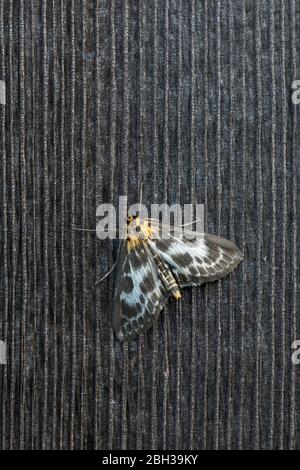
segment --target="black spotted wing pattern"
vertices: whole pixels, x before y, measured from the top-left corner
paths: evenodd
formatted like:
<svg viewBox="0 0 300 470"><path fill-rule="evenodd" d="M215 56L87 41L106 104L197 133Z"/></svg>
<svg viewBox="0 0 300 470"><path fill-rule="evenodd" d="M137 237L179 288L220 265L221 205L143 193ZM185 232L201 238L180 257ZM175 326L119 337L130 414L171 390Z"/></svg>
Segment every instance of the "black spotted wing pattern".
<svg viewBox="0 0 300 470"><path fill-rule="evenodd" d="M125 241L120 248L118 270L116 276L116 283L112 323L114 331L120 341L132 339L142 332L151 327L166 303L168 295L162 283L157 270L145 245L141 243L128 253Z"/></svg>
<svg viewBox="0 0 300 470"><path fill-rule="evenodd" d="M169 267L177 281L180 287L196 286L219 279L225 276L237 267L242 258L241 254L237 247L231 242L223 238L217 236L206 234L196 234L193 232L176 228L168 226L160 226L160 237L149 241L150 246L152 251L158 253L159 255ZM164 234L170 237L164 240Z"/></svg>

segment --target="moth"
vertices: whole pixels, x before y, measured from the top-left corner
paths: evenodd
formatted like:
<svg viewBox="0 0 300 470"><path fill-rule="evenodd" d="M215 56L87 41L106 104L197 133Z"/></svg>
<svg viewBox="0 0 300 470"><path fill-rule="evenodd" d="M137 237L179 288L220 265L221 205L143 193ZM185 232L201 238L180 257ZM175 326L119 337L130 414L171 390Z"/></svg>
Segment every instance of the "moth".
<svg viewBox="0 0 300 470"><path fill-rule="evenodd" d="M119 341L130 340L151 327L171 296L178 301L182 298L181 289L191 286L196 286L222 278L235 269L238 265L242 258L241 252L232 242L217 236L206 234L197 234L186 230L182 231L181 227L171 226L152 219L142 219L138 213L134 216L127 216L127 237L120 243L117 264L112 322L113 329ZM197 236L190 237L191 233Z"/></svg>

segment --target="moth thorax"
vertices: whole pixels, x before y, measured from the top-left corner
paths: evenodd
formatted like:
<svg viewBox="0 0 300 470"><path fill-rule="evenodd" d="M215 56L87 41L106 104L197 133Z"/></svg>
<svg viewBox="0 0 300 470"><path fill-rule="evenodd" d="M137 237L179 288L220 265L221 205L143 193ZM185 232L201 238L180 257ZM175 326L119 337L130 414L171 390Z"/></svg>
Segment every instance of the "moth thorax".
<svg viewBox="0 0 300 470"><path fill-rule="evenodd" d="M159 273L161 279L167 291L171 293L178 300L181 296L178 285L173 275L169 269L166 266L158 254L155 254L153 258L157 266Z"/></svg>

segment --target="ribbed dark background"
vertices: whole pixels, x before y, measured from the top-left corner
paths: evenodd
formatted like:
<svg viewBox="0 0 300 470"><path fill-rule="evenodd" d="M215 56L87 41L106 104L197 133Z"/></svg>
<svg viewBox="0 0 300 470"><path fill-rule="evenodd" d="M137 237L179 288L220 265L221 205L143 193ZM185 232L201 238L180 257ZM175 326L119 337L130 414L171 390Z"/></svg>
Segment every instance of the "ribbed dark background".
<svg viewBox="0 0 300 470"><path fill-rule="evenodd" d="M0 0L0 78L7 83L7 105L1 105L0 338L8 343L8 365L1 366L0 447L4 449L149 449L300 448L300 367L291 365L292 341L300 339L299 308L299 175L299 108L291 103L292 81L299 77L300 4L298 0L81 0ZM95 288L95 282L112 266L115 250L112 243L98 240L93 233L73 232L70 226L95 227L97 206L101 202L118 202L118 196L128 194L130 203L137 202L141 179L145 181L144 202L197 202L206 204L206 230L233 239L244 252L244 261L230 277L205 287L186 291L178 308L171 302L153 330L126 346L114 339L110 323L112 303L113 276Z"/></svg>

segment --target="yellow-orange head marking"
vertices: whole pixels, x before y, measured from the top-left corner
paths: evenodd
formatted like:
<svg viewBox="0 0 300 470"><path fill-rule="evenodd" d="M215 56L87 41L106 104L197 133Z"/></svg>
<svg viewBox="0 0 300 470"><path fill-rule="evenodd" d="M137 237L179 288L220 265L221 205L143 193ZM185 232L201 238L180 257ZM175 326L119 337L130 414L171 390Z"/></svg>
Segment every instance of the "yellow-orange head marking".
<svg viewBox="0 0 300 470"><path fill-rule="evenodd" d="M127 221L127 248L129 252L134 249L140 244L146 242L151 237L153 233L153 229L147 221L141 220L139 216L134 217L132 216L128 216Z"/></svg>

